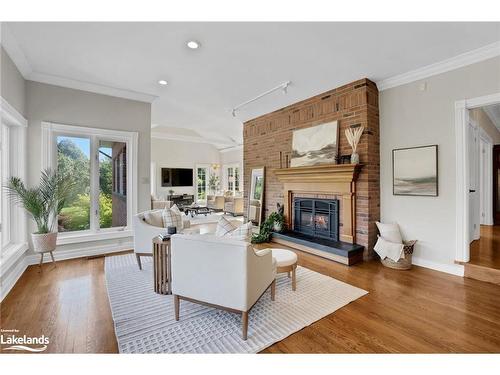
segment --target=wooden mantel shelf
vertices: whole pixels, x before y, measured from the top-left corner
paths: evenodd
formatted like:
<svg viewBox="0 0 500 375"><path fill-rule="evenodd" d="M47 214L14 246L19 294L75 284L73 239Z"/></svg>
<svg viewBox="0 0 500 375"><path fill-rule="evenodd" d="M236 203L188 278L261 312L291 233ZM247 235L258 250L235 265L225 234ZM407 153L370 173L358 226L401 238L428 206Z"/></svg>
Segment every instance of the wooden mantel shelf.
<svg viewBox="0 0 500 375"><path fill-rule="evenodd" d="M363 165L361 164L321 164L321 165L298 167L293 167L273 170L275 173L278 179L283 182L352 182L356 180Z"/></svg>
<svg viewBox="0 0 500 375"><path fill-rule="evenodd" d="M292 228L292 217L293 197L302 193L313 194L331 194L339 196L342 201L342 210L341 214L342 222L342 229L339 237L340 241L351 243L355 243L356 213L355 201L356 191L356 181L363 165L359 164L323 164L314 166L294 167L273 170L276 176L283 184L284 208L284 212L288 228Z"/></svg>

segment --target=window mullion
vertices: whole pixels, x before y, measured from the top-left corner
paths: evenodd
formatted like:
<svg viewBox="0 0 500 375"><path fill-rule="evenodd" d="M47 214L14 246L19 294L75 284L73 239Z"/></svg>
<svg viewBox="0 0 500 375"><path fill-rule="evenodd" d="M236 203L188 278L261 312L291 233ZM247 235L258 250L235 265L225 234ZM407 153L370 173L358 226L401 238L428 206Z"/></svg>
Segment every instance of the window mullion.
<svg viewBox="0 0 500 375"><path fill-rule="evenodd" d="M90 210L90 228L91 232L96 232L100 230L99 223L99 173L98 150L98 144L99 140L97 136L91 135L91 154L92 156L90 162L91 166L90 181L90 199L91 205Z"/></svg>

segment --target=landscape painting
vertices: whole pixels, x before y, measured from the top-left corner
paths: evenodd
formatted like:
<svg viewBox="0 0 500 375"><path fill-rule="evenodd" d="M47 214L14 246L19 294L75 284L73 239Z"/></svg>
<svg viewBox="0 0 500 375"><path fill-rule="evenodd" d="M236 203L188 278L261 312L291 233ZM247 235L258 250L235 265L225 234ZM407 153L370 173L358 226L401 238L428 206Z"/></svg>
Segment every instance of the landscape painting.
<svg viewBox="0 0 500 375"><path fill-rule="evenodd" d="M292 144L291 167L308 166L329 163L335 163L338 150L338 121L327 123L312 127L294 131L293 134Z"/></svg>
<svg viewBox="0 0 500 375"><path fill-rule="evenodd" d="M399 195L428 196L438 196L438 145L427 146L410 148L398 149L393 150L393 195Z"/></svg>

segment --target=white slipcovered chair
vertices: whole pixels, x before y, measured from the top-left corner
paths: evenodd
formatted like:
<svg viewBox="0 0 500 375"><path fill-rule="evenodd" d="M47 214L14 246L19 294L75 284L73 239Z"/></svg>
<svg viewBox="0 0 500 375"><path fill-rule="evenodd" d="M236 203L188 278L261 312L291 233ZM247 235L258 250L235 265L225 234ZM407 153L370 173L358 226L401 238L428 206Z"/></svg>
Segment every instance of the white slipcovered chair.
<svg viewBox="0 0 500 375"><path fill-rule="evenodd" d="M271 299L274 300L275 288L276 265L270 250L264 250L256 253L251 245L247 242L207 235L196 234L190 235L181 234L173 236L171 240L172 292L174 296L175 318L179 321L180 300L185 300L218 308L241 314L242 318L242 334L243 340L247 340L248 314L250 310L267 289L271 286Z"/></svg>
<svg viewBox="0 0 500 375"><path fill-rule="evenodd" d="M133 220L134 242L134 250L139 268L142 269L140 257L143 256L152 256L153 246L152 241L153 237L157 236L162 233L166 233L167 229L163 227L160 227L148 224L145 220L145 214L148 212L152 212L161 213L162 209L147 211L134 215ZM189 218L183 218L184 232L189 233L195 232L196 228L191 229Z"/></svg>

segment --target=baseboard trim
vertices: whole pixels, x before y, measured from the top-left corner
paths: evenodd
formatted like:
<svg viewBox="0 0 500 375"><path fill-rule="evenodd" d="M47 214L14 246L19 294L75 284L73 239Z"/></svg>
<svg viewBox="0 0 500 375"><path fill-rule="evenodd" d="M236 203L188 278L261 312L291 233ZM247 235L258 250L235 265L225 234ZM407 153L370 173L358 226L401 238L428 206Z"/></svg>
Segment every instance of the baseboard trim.
<svg viewBox="0 0 500 375"><path fill-rule="evenodd" d="M58 261L87 257L91 257L101 255L114 253L123 251L133 249L133 244L132 240L122 244L116 245L105 245L89 247L84 247L79 249L61 250L55 250L53 253L55 260ZM40 260L40 254L29 254L26 259L28 265L38 264ZM52 261L48 253L44 258L44 264Z"/></svg>
<svg viewBox="0 0 500 375"><path fill-rule="evenodd" d="M459 264L447 264L434 262L430 261L420 258L412 257L412 261L414 265L423 267L450 274L458 276L464 277L464 266Z"/></svg>
<svg viewBox="0 0 500 375"><path fill-rule="evenodd" d="M23 257L16 266L10 268L8 272L4 276L1 281L0 296L0 303L7 296L27 268L26 257L24 254Z"/></svg>

